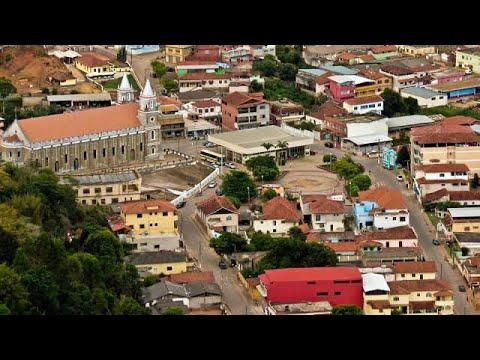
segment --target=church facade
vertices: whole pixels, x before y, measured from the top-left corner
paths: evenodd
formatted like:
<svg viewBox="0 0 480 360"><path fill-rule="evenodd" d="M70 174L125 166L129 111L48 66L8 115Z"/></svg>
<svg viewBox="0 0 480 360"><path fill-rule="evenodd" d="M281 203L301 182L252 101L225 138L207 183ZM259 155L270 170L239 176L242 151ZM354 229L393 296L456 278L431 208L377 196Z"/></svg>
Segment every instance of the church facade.
<svg viewBox="0 0 480 360"><path fill-rule="evenodd" d="M85 110L22 120L15 120L3 134L0 149L2 160L20 165L32 161L44 168L49 168L58 173L102 168L125 164L133 164L144 161L162 159L163 155L161 147L161 126L160 121L166 117L178 117L178 115L164 115L160 113L155 94L148 79L138 101L134 102L134 91L125 75L117 91L118 105L109 107Z"/></svg>

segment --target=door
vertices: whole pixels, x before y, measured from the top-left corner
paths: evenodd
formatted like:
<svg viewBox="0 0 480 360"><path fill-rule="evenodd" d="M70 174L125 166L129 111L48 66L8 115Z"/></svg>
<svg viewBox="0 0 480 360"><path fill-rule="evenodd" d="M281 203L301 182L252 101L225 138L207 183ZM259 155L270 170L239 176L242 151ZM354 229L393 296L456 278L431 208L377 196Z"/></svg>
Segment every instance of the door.
<svg viewBox="0 0 480 360"><path fill-rule="evenodd" d="M330 231L333 232L333 224L331 224L330 227Z"/></svg>
<svg viewBox="0 0 480 360"><path fill-rule="evenodd" d="M78 158L75 158L73 164L74 170L78 170L79 168L79 162Z"/></svg>
<svg viewBox="0 0 480 360"><path fill-rule="evenodd" d="M135 160L135 151L136 150L132 149L130 151L130 160L133 161Z"/></svg>

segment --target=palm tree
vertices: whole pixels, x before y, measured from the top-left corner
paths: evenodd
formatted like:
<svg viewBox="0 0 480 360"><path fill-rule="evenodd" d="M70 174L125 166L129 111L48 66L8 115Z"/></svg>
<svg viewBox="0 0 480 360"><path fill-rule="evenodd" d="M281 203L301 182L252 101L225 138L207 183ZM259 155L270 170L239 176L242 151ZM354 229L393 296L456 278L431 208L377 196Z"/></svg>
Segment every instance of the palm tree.
<svg viewBox="0 0 480 360"><path fill-rule="evenodd" d="M279 149L284 150L288 148L288 143L285 141L278 141L275 147ZM286 162L286 157L287 157L285 153L284 161L285 160Z"/></svg>
<svg viewBox="0 0 480 360"><path fill-rule="evenodd" d="M273 144L266 142L268 143L264 143L260 145L265 148L267 151L274 146Z"/></svg>

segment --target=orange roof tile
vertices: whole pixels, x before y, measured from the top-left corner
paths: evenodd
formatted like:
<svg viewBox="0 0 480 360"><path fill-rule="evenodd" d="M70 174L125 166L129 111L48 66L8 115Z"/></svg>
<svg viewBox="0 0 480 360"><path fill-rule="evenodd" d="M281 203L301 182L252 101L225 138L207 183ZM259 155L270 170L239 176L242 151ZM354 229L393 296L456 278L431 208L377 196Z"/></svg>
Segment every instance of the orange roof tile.
<svg viewBox="0 0 480 360"><path fill-rule="evenodd" d="M305 234L309 234L310 232L310 228L308 224L306 224L308 223L302 224L297 227Z"/></svg>
<svg viewBox="0 0 480 360"><path fill-rule="evenodd" d="M203 201L196 204L197 208L201 210L204 214L208 215L213 213L223 208L232 212L238 214L238 211L229 199L225 197L221 196L214 196Z"/></svg>
<svg viewBox="0 0 480 360"><path fill-rule="evenodd" d="M369 300L371 301L367 301L367 304L371 306L374 309L389 309L391 306L389 301L387 300Z"/></svg>
<svg viewBox="0 0 480 360"><path fill-rule="evenodd" d="M361 60L365 61L376 60L374 56L372 55L363 55L359 57Z"/></svg>
<svg viewBox="0 0 480 360"><path fill-rule="evenodd" d="M400 191L393 189L385 187L379 187L359 192L359 201L372 201L377 203L379 208L392 209L406 209L408 208Z"/></svg>
<svg viewBox="0 0 480 360"><path fill-rule="evenodd" d="M225 96L224 100L228 105L237 106L237 107L248 103L254 104L255 103L262 103L266 101L251 95L253 94L247 94L239 92L235 92Z"/></svg>
<svg viewBox="0 0 480 360"><path fill-rule="evenodd" d="M398 262L394 263L394 273L436 273L437 269L434 261L420 261L418 262Z"/></svg>
<svg viewBox="0 0 480 360"><path fill-rule="evenodd" d="M296 202L291 202L283 197L277 196L266 203L263 207L263 219L270 220L280 220L299 221L300 217L297 210Z"/></svg>
<svg viewBox="0 0 480 360"><path fill-rule="evenodd" d="M108 64L108 59L104 58L105 57L100 57L96 54L92 53L83 53L81 57L76 57L76 61L90 68L93 67L99 67L104 66Z"/></svg>
<svg viewBox="0 0 480 360"><path fill-rule="evenodd" d="M477 122L478 122L478 120L472 117L466 116L452 116L454 117L449 117L442 120L440 124L451 125L471 125Z"/></svg>
<svg viewBox="0 0 480 360"><path fill-rule="evenodd" d="M166 281L173 282L179 284L183 284L200 281L215 282L214 275L212 271L204 271L206 272L198 271L193 272L189 272L177 274L172 274L168 276L161 279L162 281Z"/></svg>
<svg viewBox="0 0 480 360"><path fill-rule="evenodd" d="M379 72L368 70L365 69L365 70L360 71L360 75L370 79L373 80L378 80L383 78L388 77L388 76ZM369 60L373 60L375 58L371 55L366 55L371 57L373 58Z"/></svg>
<svg viewBox="0 0 480 360"><path fill-rule="evenodd" d="M378 95L372 95L374 96L369 96L357 98L349 99L344 102L350 105L358 105L376 102L382 102L384 101L382 97Z"/></svg>
<svg viewBox="0 0 480 360"><path fill-rule="evenodd" d="M440 199L445 196L449 195L449 191L444 188L443 188L439 190L425 195L422 200L425 203L429 203Z"/></svg>
<svg viewBox="0 0 480 360"><path fill-rule="evenodd" d="M349 241L347 242L336 242L338 243L326 242L322 244L328 247L334 251L337 252L352 252L356 253L358 249L358 246L356 242Z"/></svg>
<svg viewBox="0 0 480 360"><path fill-rule="evenodd" d="M372 47L370 50L375 54L379 54L389 52L393 52L397 51L397 50L396 46L392 45L384 45L380 46Z"/></svg>
<svg viewBox="0 0 480 360"><path fill-rule="evenodd" d="M325 195L323 199L314 200L310 203L309 207L312 214L343 214L345 211L343 203L340 201L329 200Z"/></svg>
<svg viewBox="0 0 480 360"><path fill-rule="evenodd" d="M318 76L315 77L315 80L318 85L320 85L329 84L330 82L329 76L330 77L334 75L336 75L332 72L328 71L328 72L322 75Z"/></svg>
<svg viewBox="0 0 480 360"><path fill-rule="evenodd" d="M137 119L138 103L127 104L72 112L28 119L19 120L18 125L26 137L31 142L39 142L100 133L110 131L131 128L135 128L141 126L141 122Z"/></svg>
<svg viewBox="0 0 480 360"><path fill-rule="evenodd" d="M469 167L465 164L430 164L426 165L416 165L415 168L416 169L424 171L426 173L447 172L469 172Z"/></svg>
<svg viewBox="0 0 480 360"><path fill-rule="evenodd" d="M458 179L427 179L424 177L423 177L415 180L417 184L433 184L452 183L452 184L459 183L468 183L468 180Z"/></svg>
<svg viewBox="0 0 480 360"><path fill-rule="evenodd" d="M450 197L450 201L457 201L476 200L480 200L480 192L478 191L453 191L449 193Z"/></svg>
<svg viewBox="0 0 480 360"><path fill-rule="evenodd" d="M143 200L129 201L119 204L120 210L123 214L134 214L152 212L163 212L172 211L176 213L177 210L175 206L169 202L164 200L154 199L147 200Z"/></svg>
<svg viewBox="0 0 480 360"><path fill-rule="evenodd" d="M338 59L343 60L348 60L346 61L353 59L357 57L355 55L351 53L345 52L346 53L342 53L337 56Z"/></svg>
<svg viewBox="0 0 480 360"><path fill-rule="evenodd" d="M406 280L389 282L388 284L390 288L390 294L409 294L413 292L426 292L451 291L451 285L447 281L436 279L431 279L429 280Z"/></svg>
<svg viewBox="0 0 480 360"><path fill-rule="evenodd" d="M195 107L198 108L202 108L219 106L222 105L212 100L204 100L202 101L197 101L191 104Z"/></svg>
<svg viewBox="0 0 480 360"><path fill-rule="evenodd" d="M325 116L333 116L343 114L347 114L348 112L347 110L330 100L326 102L319 107L318 111L310 114L308 115L314 117L321 120L325 120Z"/></svg>

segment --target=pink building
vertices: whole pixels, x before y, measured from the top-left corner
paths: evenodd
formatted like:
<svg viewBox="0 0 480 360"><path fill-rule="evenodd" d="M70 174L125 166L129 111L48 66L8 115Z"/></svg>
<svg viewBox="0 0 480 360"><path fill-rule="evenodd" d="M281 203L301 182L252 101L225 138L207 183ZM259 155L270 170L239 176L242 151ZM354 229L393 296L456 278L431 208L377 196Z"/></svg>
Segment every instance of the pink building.
<svg viewBox="0 0 480 360"><path fill-rule="evenodd" d="M351 99L355 97L355 88L358 86L363 86L371 84L375 84L375 81L362 77L355 75L336 75L330 77L330 92L332 97L335 101L342 102L346 100Z"/></svg>

